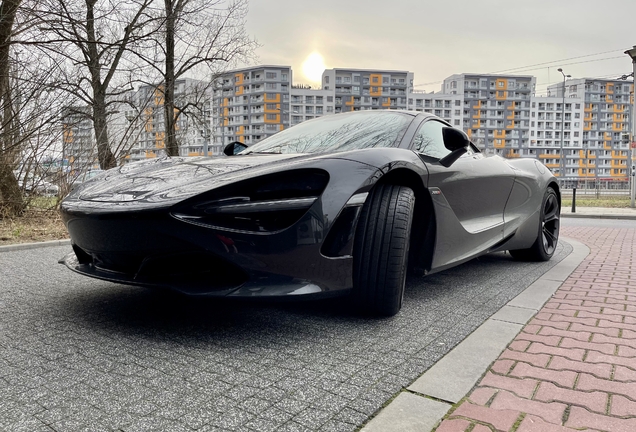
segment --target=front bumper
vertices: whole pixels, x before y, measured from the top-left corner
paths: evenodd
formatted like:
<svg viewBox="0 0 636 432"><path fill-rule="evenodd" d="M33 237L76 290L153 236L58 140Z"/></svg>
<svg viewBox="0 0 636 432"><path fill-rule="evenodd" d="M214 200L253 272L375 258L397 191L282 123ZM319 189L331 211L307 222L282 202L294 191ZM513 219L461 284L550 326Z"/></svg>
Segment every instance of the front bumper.
<svg viewBox="0 0 636 432"><path fill-rule="evenodd" d="M168 288L193 295L246 297L274 297L296 295L322 296L343 293L353 288L351 250L358 212L365 200L356 200L348 204L354 194L363 194L372 186L377 169L368 165L336 159L324 162L319 168L329 172L329 184L304 215L285 229L269 232L252 232L207 225L186 220L175 212L183 208L183 204L137 208L134 202L112 207L118 210L109 212L109 206L78 200L69 200L62 205L62 215L70 234L75 252L63 258L62 262L72 270L84 275L114 282L152 287Z"/></svg>

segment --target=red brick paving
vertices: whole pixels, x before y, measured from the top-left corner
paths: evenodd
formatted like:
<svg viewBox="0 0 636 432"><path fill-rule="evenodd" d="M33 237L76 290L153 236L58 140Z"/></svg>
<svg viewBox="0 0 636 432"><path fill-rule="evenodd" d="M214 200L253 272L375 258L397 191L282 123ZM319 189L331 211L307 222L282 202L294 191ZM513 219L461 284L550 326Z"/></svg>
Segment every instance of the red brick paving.
<svg viewBox="0 0 636 432"><path fill-rule="evenodd" d="M618 432L636 432L636 230L581 227L562 228L562 234L585 243L592 252L571 275L542 309L524 328L486 373L473 392L437 427L437 432L572 432L576 430Z"/></svg>

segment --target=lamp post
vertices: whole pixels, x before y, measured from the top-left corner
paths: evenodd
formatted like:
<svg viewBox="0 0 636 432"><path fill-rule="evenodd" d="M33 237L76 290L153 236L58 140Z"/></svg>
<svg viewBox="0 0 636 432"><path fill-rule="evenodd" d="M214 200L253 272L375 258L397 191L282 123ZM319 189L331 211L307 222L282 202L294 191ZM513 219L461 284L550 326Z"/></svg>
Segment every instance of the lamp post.
<svg viewBox="0 0 636 432"><path fill-rule="evenodd" d="M629 55L632 60L634 76L633 83L635 92L632 93L633 97L631 131L631 136L629 152L629 161L630 165L629 169L630 173L630 193L631 201L630 206L635 209L636 187L635 188L636 171L633 160L634 150L632 147L636 141L636 44L632 49L625 51L625 54Z"/></svg>
<svg viewBox="0 0 636 432"><path fill-rule="evenodd" d="M562 103L561 114L561 122L560 157L560 172L559 177L563 179L562 187L565 187L565 160L563 151L564 141L564 121L565 99L565 86L566 78L572 77L571 75L567 75L563 72L562 68L558 68L558 70L563 76Z"/></svg>

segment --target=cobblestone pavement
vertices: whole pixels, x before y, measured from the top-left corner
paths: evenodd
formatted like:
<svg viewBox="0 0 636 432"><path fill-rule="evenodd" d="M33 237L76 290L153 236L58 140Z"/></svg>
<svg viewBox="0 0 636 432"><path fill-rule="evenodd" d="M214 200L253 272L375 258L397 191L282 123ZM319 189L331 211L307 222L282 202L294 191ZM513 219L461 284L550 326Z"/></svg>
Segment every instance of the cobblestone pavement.
<svg viewBox="0 0 636 432"><path fill-rule="evenodd" d="M569 245L563 245L551 263L518 263L505 254L493 254L440 274L409 281L403 311L393 319L375 320L353 316L342 299L302 303L269 304L185 298L144 289L93 280L74 274L55 262L69 250L68 246L0 253L0 430L7 431L193 431L302 431L306 430L353 431L403 387L414 380L480 324L572 250Z"/></svg>
<svg viewBox="0 0 636 432"><path fill-rule="evenodd" d="M527 325L493 365L467 399L437 428L437 432L509 432L554 432L579 430L592 431L627 432L636 431L636 229L596 228L579 226L562 229L562 234L577 239L590 247L591 253L534 318Z"/></svg>

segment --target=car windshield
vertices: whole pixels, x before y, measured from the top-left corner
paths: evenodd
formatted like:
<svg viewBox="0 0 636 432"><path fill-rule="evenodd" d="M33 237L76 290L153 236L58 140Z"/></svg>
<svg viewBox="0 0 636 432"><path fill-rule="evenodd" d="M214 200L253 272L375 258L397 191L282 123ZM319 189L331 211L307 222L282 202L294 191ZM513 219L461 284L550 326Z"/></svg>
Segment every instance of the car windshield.
<svg viewBox="0 0 636 432"><path fill-rule="evenodd" d="M392 112L365 111L353 113L331 115L304 122L274 135L244 150L238 154L263 153L316 153L335 152L380 147L397 147L399 140L411 121L413 117L404 113Z"/></svg>

